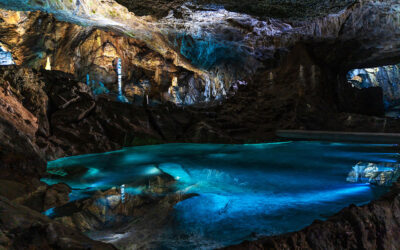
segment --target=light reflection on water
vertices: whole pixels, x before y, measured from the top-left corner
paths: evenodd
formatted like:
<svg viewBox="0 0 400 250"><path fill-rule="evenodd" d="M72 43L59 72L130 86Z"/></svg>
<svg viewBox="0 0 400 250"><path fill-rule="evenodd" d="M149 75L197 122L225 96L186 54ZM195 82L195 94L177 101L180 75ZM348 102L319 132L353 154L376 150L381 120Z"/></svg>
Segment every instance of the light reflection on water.
<svg viewBox="0 0 400 250"><path fill-rule="evenodd" d="M96 154L59 159L48 164L48 169L69 168L79 165L90 169L78 179L67 180L67 184L76 189L71 196L75 199L83 197L88 190L103 189L127 183L126 193L138 194L140 190L135 185L135 181L149 175L156 175L163 171L173 176L177 180L176 189L190 193L196 193L200 195L178 203L175 207L172 221L166 228L159 247L174 248L213 248L238 243L245 239L250 239L252 233L265 234L278 234L298 230L308 225L315 219L324 219L352 203L360 205L378 197L387 189L364 184L346 182L346 178L352 167L360 161L371 162L399 162L398 148L394 145L377 145L310 142L285 142L281 143L233 145L199 144L171 144L128 148L114 152L102 154ZM49 183L57 183L55 179L44 179Z"/></svg>

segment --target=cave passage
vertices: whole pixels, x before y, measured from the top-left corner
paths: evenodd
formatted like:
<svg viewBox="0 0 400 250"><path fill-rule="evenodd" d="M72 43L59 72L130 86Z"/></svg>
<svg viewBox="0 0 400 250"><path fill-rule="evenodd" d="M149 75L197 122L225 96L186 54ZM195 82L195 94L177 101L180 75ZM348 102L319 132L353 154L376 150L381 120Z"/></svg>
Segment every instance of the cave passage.
<svg viewBox="0 0 400 250"><path fill-rule="evenodd" d="M173 192L194 193L199 195L179 202L175 205L170 218L162 227L162 233L148 237L137 236L134 219L126 221L122 235L121 225L116 229L106 229L88 234L95 239L110 242L121 248L132 247L131 242L140 242L146 247L171 248L175 249L214 248L226 246L262 235L274 235L298 230L310 224L316 219L324 219L351 204L361 205L377 198L386 191L388 187L370 184L367 180L380 180L378 176L384 171L399 170L399 155L396 145L378 145L311 142L282 142L276 143L235 145L201 144L171 144L135 147L108 153L85 155L59 159L48 163L48 172L51 176L42 180L50 184L62 181L74 188L70 199L75 200L89 196L92 191L124 186L124 192L135 196L144 191L140 179L167 173L176 180Z"/></svg>
<svg viewBox="0 0 400 250"><path fill-rule="evenodd" d="M356 69L350 70L347 74L347 79L350 84L354 87L360 89L374 87L379 87L382 89L383 99L383 103L385 111L385 116L390 117L396 118L400 118L400 63L395 65L390 65L378 67L370 68Z"/></svg>

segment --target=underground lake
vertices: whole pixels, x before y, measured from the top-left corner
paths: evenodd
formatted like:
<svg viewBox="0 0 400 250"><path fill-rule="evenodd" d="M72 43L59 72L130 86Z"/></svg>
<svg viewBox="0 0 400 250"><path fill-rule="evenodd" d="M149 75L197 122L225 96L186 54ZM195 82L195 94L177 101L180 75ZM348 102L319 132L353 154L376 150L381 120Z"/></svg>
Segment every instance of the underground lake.
<svg viewBox="0 0 400 250"><path fill-rule="evenodd" d="M309 225L316 219L323 220L351 204L362 205L379 198L389 187L399 173L399 149L397 145L386 145L297 141L271 143L234 145L222 144L169 144L133 147L111 152L70 157L48 162L47 176L41 180L51 184L65 182L73 189L70 198L73 203L44 212L49 217L86 227L86 234L91 238L111 243L120 249L143 248L170 249L211 249L232 245L264 235L275 235L299 230ZM165 197L169 197L169 202L165 202ZM145 204L153 204L148 209Z"/></svg>

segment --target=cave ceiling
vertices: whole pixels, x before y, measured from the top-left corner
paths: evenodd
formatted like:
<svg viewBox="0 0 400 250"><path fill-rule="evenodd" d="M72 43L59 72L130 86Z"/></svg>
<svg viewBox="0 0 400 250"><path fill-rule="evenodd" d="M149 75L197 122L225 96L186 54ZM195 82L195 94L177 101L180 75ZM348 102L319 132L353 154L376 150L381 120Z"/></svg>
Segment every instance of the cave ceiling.
<svg viewBox="0 0 400 250"><path fill-rule="evenodd" d="M347 68L355 68L367 65L391 63L400 60L400 0L384 1L365 0L360 2L350 1L320 1L312 0L291 2L274 0L268 1L204 0L192 1L176 0L172 1L158 0L133 1L129 0L64 0L60 1L48 0L0 0L0 8L15 11L39 11L51 14L58 20L89 28L93 27L142 42L149 48L166 60L173 62L173 66L195 73L206 82L210 80L227 89L234 80L244 80L245 76L252 75L257 69L277 66L274 62L279 51L286 51L299 42L309 43L312 50L321 63ZM0 41L11 51L16 50L8 42ZM27 22L23 17L16 21L20 23Z"/></svg>

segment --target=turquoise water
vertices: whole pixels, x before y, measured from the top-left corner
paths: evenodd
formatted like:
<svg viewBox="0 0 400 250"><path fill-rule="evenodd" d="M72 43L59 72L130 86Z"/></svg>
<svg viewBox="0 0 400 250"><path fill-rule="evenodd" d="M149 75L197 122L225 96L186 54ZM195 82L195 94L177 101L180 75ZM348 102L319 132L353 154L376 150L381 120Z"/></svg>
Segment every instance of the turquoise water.
<svg viewBox="0 0 400 250"><path fill-rule="evenodd" d="M346 182L346 178L354 165L360 162L387 163L397 164L399 160L398 148L394 145L378 145L306 142L285 142L281 143L239 145L193 144L171 144L128 148L110 153L87 155L60 159L48 163L48 170L73 168L79 165L89 168L88 172L78 179L67 180L67 184L74 188L72 199L83 198L90 190L103 189L126 184L126 191L135 194L142 192L137 181L149 175L156 175L163 171L171 175L177 180L176 189L189 193L196 193L200 195L181 202L175 206L171 221L165 228L165 233L156 240L160 248L178 248L182 249L223 247L262 235L273 235L298 230L310 224L314 219L324 219L351 204L361 205L379 197L387 189L367 184ZM56 179L44 179L49 183L57 183Z"/></svg>

